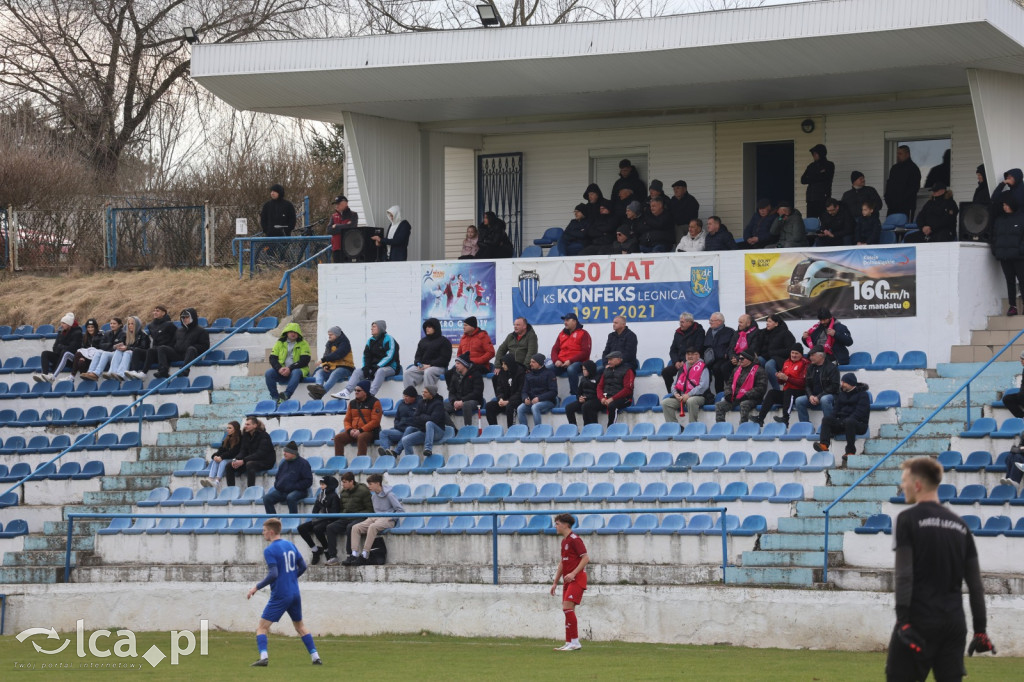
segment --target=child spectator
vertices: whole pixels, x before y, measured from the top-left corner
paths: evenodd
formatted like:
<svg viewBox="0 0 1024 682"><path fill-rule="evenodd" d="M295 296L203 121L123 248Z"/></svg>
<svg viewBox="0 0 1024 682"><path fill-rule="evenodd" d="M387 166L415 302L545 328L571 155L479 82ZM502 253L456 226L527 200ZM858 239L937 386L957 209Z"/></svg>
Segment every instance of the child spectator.
<svg viewBox="0 0 1024 682"><path fill-rule="evenodd" d="M854 242L858 245L864 245L877 244L880 242L881 230L881 224L876 212L876 208L872 202L864 202L862 205L861 216L856 219L854 229Z"/></svg>
<svg viewBox="0 0 1024 682"><path fill-rule="evenodd" d="M461 254L459 259L475 259L478 249L478 238L479 234L476 225L468 225L466 235L462 243Z"/></svg>

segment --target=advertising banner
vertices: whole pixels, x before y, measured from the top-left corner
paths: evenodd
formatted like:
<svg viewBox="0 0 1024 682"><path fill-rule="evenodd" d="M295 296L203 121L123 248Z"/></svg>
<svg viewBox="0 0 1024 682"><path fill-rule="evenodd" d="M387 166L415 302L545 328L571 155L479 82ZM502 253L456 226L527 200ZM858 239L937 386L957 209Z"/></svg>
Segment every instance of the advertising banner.
<svg viewBox="0 0 1024 682"><path fill-rule="evenodd" d="M690 312L698 319L705 319L719 308L718 272L719 262L717 254L665 257L646 257L642 255L618 256L607 259L549 259L522 263L512 295L514 317L523 317L533 325L562 324L561 316L573 311L583 323L610 323L617 316L624 316L629 323L661 321L677 321L681 313Z"/></svg>
<svg viewBox="0 0 1024 682"><path fill-rule="evenodd" d="M912 317L917 315L916 270L916 249L912 247L882 248L863 248L826 251L749 252L744 255L746 312L759 320L777 312L791 319L816 319L819 308L829 308L835 316L848 319L858 318Z"/></svg>
<svg viewBox="0 0 1024 682"><path fill-rule="evenodd" d="M433 317L440 321L443 334L457 347L463 333L462 321L471 316L476 316L480 330L486 332L494 343L496 328L495 299L495 262L470 262L427 263L421 279L421 310L422 320Z"/></svg>

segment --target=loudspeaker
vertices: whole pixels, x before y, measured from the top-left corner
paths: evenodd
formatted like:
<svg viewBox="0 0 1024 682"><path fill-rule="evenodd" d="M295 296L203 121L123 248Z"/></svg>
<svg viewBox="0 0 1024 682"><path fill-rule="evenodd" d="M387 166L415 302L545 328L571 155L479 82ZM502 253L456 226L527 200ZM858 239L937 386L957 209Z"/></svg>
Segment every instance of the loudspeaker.
<svg viewBox="0 0 1024 682"><path fill-rule="evenodd" d="M959 216L959 241L990 241L990 206L981 203L961 202Z"/></svg>
<svg viewBox="0 0 1024 682"><path fill-rule="evenodd" d="M383 236L383 229L364 226L345 228L341 234L341 250L343 259L347 262L375 262L382 259L384 247L379 247L372 241L371 236Z"/></svg>

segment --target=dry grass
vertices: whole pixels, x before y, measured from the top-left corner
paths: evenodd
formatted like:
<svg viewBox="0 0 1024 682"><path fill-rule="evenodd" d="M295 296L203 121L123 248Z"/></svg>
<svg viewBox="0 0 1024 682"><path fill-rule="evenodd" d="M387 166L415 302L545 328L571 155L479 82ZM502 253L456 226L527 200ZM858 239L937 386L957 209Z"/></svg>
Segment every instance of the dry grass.
<svg viewBox="0 0 1024 682"><path fill-rule="evenodd" d="M102 324L111 318L135 315L148 322L153 305L164 305L175 319L182 308L194 307L199 315L210 320L220 317L238 318L254 313L282 294L278 289L281 273L277 272L241 279L234 269L209 268L188 270L160 269L136 272L101 272L90 274L65 274L58 276L44 276L28 274L0 274L0 323L10 325L33 324L55 324L64 313L72 310L83 325L86 318L95 317ZM303 270L292 277L292 305L317 302L317 282L315 270ZM282 318L286 314L283 301L268 313Z"/></svg>

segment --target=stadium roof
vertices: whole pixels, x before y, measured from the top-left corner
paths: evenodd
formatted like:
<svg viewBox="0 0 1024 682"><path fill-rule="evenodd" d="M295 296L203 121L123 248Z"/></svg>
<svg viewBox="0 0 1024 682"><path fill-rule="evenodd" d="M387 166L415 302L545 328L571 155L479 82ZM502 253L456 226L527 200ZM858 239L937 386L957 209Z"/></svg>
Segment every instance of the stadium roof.
<svg viewBox="0 0 1024 682"><path fill-rule="evenodd" d="M351 38L194 45L192 78L236 108L341 123L343 111L424 123L435 129L486 131L509 130L510 126L609 116L701 115L711 119L737 118L736 112L786 101L847 102L884 97L894 101L914 93L969 98L966 69L975 68L1024 74L1024 9L1013 0L832 0L645 19L489 29L424 32Z"/></svg>

